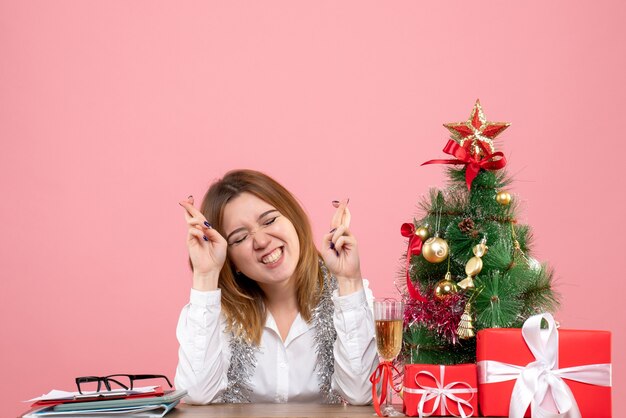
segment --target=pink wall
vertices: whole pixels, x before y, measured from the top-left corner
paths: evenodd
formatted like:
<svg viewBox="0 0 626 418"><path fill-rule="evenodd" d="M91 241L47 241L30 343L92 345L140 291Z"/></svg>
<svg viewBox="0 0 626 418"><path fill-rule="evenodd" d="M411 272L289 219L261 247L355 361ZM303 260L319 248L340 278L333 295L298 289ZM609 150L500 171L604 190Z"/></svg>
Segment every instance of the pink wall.
<svg viewBox="0 0 626 418"><path fill-rule="evenodd" d="M161 372L173 376L177 359L176 320L191 287L184 242L185 227L178 201L191 193L200 198L209 182L231 168L248 167L270 172L298 195L312 217L318 238L328 227L334 198L350 197L354 230L360 240L363 269L377 295L391 295L404 244L398 227L414 215L416 202L432 186L443 186L443 169L418 165L427 159L440 158L447 136L442 123L464 120L479 97L490 120L513 122L502 136L502 148L517 179L512 190L524 200L522 220L535 227L537 257L555 266L564 303L558 317L564 327L607 329L614 331L615 411L624 410L625 334L621 325L625 288L619 262L624 235L623 158L626 149L619 123L624 118L626 7L622 1L591 2L541 1L512 2L330 1L300 2L290 1L261 2L42 1L0 3L0 218L4 220L0 235L1 320L0 362L3 417L16 414L27 406L18 402L55 388L71 389L76 375L122 372Z"/></svg>

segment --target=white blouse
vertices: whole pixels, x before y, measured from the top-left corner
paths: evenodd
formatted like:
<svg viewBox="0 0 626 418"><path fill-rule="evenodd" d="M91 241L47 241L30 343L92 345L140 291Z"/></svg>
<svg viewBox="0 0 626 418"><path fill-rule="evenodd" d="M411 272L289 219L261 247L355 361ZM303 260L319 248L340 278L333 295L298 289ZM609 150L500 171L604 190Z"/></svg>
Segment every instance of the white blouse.
<svg viewBox="0 0 626 418"><path fill-rule="evenodd" d="M230 362L230 333L225 332L225 321L221 314L221 290L203 292L192 289L189 303L182 310L177 328L177 337L180 344L175 384L178 389L187 389L188 395L184 400L189 403L204 404L218 401L227 384L227 373ZM317 359L314 327L298 314L283 343L272 315L268 312L254 371L251 381L252 394L251 401L259 403L322 402L316 368ZM367 404L371 402L371 385L369 377L378 364L373 317L371 308L372 294L364 279L364 290L340 297L335 290L332 297L335 309L333 317L337 335L333 350L334 356L334 373L332 377L332 387L350 404Z"/></svg>

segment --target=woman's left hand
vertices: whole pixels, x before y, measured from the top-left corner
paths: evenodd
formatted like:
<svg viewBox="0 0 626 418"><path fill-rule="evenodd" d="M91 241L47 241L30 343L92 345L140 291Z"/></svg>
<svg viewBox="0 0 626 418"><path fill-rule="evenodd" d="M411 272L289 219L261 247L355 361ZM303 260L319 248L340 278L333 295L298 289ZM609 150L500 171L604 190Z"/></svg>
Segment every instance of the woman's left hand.
<svg viewBox="0 0 626 418"><path fill-rule="evenodd" d="M333 201L333 205L337 208L331 222L331 231L323 237L323 240L321 253L324 260L331 273L337 278L339 286L339 295L342 296L355 292L363 287L357 243L356 239L352 234L349 229L351 217L349 209L347 207L348 199L338 203Z"/></svg>

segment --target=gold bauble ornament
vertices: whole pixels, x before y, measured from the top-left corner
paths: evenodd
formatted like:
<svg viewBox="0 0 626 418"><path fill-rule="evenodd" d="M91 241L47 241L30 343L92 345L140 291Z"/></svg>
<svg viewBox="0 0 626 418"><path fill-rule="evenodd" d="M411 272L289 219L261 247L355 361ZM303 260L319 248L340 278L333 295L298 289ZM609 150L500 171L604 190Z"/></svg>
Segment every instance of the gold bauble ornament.
<svg viewBox="0 0 626 418"><path fill-rule="evenodd" d="M426 260L432 263L439 263L444 261L448 256L449 250L447 242L443 239L437 236L429 238L423 245L422 248L422 254Z"/></svg>
<svg viewBox="0 0 626 418"><path fill-rule="evenodd" d="M449 296L456 293L457 289L456 284L452 280L451 273L447 272L443 280L440 281L435 288L435 296L439 299L444 299Z"/></svg>
<svg viewBox="0 0 626 418"><path fill-rule="evenodd" d="M427 240L430 236L430 232L427 225L423 226L421 226L416 229L415 234L415 235L419 236L422 241L423 242Z"/></svg>
<svg viewBox="0 0 626 418"><path fill-rule="evenodd" d="M506 191L501 191L497 193L496 197L496 201L500 204L505 206L510 204L511 200L511 194Z"/></svg>

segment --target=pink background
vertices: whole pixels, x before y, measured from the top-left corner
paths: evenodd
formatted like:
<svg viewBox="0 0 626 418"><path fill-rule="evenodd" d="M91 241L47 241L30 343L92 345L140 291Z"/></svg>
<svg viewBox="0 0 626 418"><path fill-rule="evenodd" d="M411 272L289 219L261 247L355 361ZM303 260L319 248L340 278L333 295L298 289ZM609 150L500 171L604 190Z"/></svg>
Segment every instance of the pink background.
<svg viewBox="0 0 626 418"><path fill-rule="evenodd" d="M415 215L418 198L432 186L445 186L442 167L418 167L426 159L440 158L448 135L441 123L466 120L476 98L480 98L489 120L512 122L500 141L516 181L511 189L524 202L520 220L535 227L535 256L555 267L563 304L557 316L563 326L614 331L614 412L624 410L625 333L621 327L625 289L620 262L624 235L623 156L626 149L618 123L624 117L626 8L622 1L589 2L545 1L508 2L336 1L299 2L290 0L265 2L45 1L2 2L0 6L0 219L1 332L0 363L3 416L14 415L28 407L20 402L55 388L72 390L74 376L123 372L164 373L173 377L177 359L175 328L180 308L186 303L191 282L186 260L184 216L177 202L191 193L200 199L209 183L231 168L247 167L266 171L294 191L310 214L318 239L329 226L332 199L350 197L354 231L360 242L363 271L378 296L391 296L405 244L398 227Z"/></svg>

